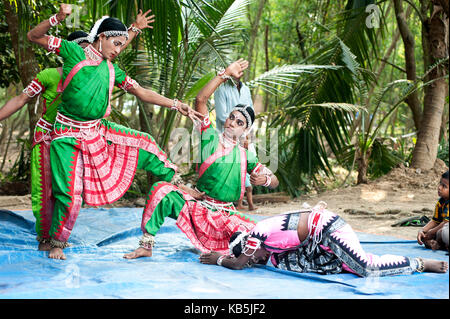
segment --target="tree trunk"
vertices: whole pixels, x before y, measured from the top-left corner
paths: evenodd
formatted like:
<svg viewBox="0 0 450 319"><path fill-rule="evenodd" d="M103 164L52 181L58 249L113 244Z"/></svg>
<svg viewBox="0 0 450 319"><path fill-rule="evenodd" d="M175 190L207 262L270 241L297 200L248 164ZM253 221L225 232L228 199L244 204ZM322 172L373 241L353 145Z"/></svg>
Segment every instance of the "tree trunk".
<svg viewBox="0 0 450 319"><path fill-rule="evenodd" d="M26 87L37 74L40 70L39 66L36 59L32 44L26 39L26 35L20 31L20 27L16 4L8 0L3 0L4 11L8 25L8 30L11 36L12 45L18 67L18 69L23 87ZM37 98L33 98L28 104L28 108L30 136L30 142L33 137L34 129L41 112L41 108L35 113L35 105Z"/></svg>
<svg viewBox="0 0 450 319"><path fill-rule="evenodd" d="M414 49L415 49L415 45L414 36L410 30L406 20L405 14L403 10L402 0L394 0L395 15L401 36L404 44L405 54L405 64L407 76L407 80L415 81L417 80L416 71L416 65ZM406 101L413 114L413 118L415 125L416 129L419 130L422 116L422 112L420 102L418 97L417 90L409 95Z"/></svg>
<svg viewBox="0 0 450 319"><path fill-rule="evenodd" d="M357 150L357 156L356 161L358 169L357 182L358 186L360 184L367 184L368 182L367 173L370 155L371 153L371 149L370 149L366 151Z"/></svg>
<svg viewBox="0 0 450 319"><path fill-rule="evenodd" d="M258 9L255 17L253 21L251 21L251 19L250 15L248 16L250 23L250 27L251 25L249 44L248 55L247 59L249 63L249 67L253 69L256 69L254 65L252 65L253 59L253 54L255 43L257 38L259 25L266 0L260 0L258 5ZM244 81L248 81L249 79L249 72L245 72L244 75Z"/></svg>
<svg viewBox="0 0 450 319"><path fill-rule="evenodd" d="M432 70L427 76L426 81L434 81L433 83L425 87L424 104L424 109L423 116L412 158L412 167L424 169L431 169L434 165L437 155L442 116L445 103L446 91L446 80L442 78L447 72L446 66L439 65ZM430 57L423 59L432 64L441 59L448 57L448 17L437 1L433 1L430 12L430 16L423 21L423 34L428 40L423 42L423 52L429 52ZM429 1L422 1L421 5L428 8ZM429 69L430 65L425 65L425 70Z"/></svg>

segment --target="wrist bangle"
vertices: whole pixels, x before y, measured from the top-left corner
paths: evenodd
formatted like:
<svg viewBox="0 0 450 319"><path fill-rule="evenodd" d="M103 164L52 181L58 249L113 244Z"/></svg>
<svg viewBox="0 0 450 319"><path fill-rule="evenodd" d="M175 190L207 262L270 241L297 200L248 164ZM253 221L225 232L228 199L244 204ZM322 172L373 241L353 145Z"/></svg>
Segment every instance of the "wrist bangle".
<svg viewBox="0 0 450 319"><path fill-rule="evenodd" d="M226 69L224 68L220 70L217 75L223 79L226 80L231 79L231 76L230 76L226 74L225 75Z"/></svg>
<svg viewBox="0 0 450 319"><path fill-rule="evenodd" d="M178 99L174 98L176 99L173 99L173 104L170 108L173 110L178 110Z"/></svg>
<svg viewBox="0 0 450 319"><path fill-rule="evenodd" d="M270 186L271 182L271 177L268 175L266 175L266 182L262 185L265 187L266 187Z"/></svg>
<svg viewBox="0 0 450 319"><path fill-rule="evenodd" d="M225 255L221 255L217 260L217 265L222 266L223 258L224 260L226 256Z"/></svg>
<svg viewBox="0 0 450 319"><path fill-rule="evenodd" d="M134 23L127 29L130 30L131 28L131 31L138 33L138 34L142 32L142 30L135 26Z"/></svg>
<svg viewBox="0 0 450 319"><path fill-rule="evenodd" d="M49 22L52 27L53 27L60 23L58 19L57 18L57 14L54 15L49 18Z"/></svg>

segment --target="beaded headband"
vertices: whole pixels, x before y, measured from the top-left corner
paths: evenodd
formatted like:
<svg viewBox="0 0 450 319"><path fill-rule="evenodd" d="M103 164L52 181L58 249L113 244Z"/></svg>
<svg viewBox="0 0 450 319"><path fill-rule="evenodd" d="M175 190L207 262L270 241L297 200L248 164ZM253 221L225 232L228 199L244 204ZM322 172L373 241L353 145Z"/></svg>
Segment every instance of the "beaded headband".
<svg viewBox="0 0 450 319"><path fill-rule="evenodd" d="M90 43L93 43L98 32L98 30L100 26L105 19L109 18L109 16L103 16L103 17L96 21L89 34L87 38ZM112 37L119 36L125 36L128 41L129 34L128 36L128 31L110 30L108 30L103 32L107 37L114 36Z"/></svg>
<svg viewBox="0 0 450 319"><path fill-rule="evenodd" d="M247 121L247 128L250 128L253 124L252 120L250 115L246 109L246 108L250 106L246 105L245 107L235 107L231 110L230 114L231 113L235 111L238 111L242 113L246 119Z"/></svg>
<svg viewBox="0 0 450 319"><path fill-rule="evenodd" d="M230 254L233 254L233 250L235 246L240 245L241 249L242 250L243 250L245 242L245 237L249 234L245 232L243 232L239 234L229 245Z"/></svg>
<svg viewBox="0 0 450 319"><path fill-rule="evenodd" d="M85 42L89 42L88 37L81 37L76 39L75 39L70 42L73 42L79 44L79 43L87 41Z"/></svg>
<svg viewBox="0 0 450 319"><path fill-rule="evenodd" d="M111 37L124 36L128 41L129 36L128 31L108 30L110 31L107 31L101 32L106 35L104 36Z"/></svg>

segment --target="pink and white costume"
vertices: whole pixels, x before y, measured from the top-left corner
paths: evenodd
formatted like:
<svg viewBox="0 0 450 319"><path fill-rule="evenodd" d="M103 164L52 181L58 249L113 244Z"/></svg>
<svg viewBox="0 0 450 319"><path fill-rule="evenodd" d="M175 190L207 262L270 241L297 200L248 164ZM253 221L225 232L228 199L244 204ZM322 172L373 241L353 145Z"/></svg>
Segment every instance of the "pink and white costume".
<svg viewBox="0 0 450 319"><path fill-rule="evenodd" d="M330 211L326 210L324 206L319 205L309 210L289 213L265 219L257 223L250 233L247 242L246 249L259 244L271 253L271 262L276 268L299 272L315 272L323 274L339 273L344 270L362 277L373 276L384 276L402 274L410 274L417 271L421 261L414 258L392 255L384 255L380 256L365 252L361 245L357 236L351 227L342 218ZM308 226L309 232L308 237L300 243L297 230L300 214L311 212L308 218Z"/></svg>

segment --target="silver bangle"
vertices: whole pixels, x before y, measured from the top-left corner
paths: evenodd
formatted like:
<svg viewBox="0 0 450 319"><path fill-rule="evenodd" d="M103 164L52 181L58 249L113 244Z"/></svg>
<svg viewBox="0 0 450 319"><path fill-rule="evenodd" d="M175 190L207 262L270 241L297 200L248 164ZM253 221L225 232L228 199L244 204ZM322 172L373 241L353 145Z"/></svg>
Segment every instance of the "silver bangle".
<svg viewBox="0 0 450 319"><path fill-rule="evenodd" d="M217 75L223 79L226 80L231 79L231 76L225 74L226 69L224 68L220 70Z"/></svg>
<svg viewBox="0 0 450 319"><path fill-rule="evenodd" d="M174 98L176 99L173 99L173 105L171 107L172 110L178 110L178 101L179 103L178 99Z"/></svg>
<svg viewBox="0 0 450 319"><path fill-rule="evenodd" d="M271 183L271 179L270 175L265 175L266 177L266 182L261 186L268 187L269 187Z"/></svg>
<svg viewBox="0 0 450 319"><path fill-rule="evenodd" d="M142 32L142 30L137 27L133 24L127 29L130 30L131 28L131 31L138 33L138 34Z"/></svg>
<svg viewBox="0 0 450 319"><path fill-rule="evenodd" d="M221 255L217 260L217 265L222 266L223 259L227 258L226 257L225 255Z"/></svg>

